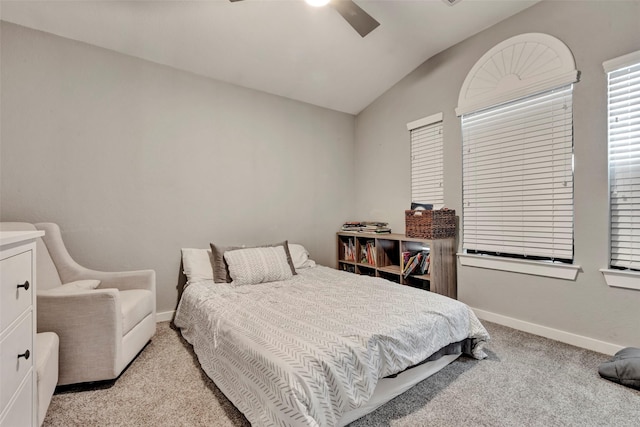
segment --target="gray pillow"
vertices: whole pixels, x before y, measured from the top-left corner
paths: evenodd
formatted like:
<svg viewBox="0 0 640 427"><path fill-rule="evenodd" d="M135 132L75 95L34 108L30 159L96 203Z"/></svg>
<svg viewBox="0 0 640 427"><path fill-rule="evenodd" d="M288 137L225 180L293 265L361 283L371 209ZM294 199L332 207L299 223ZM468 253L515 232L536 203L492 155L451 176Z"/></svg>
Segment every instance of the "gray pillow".
<svg viewBox="0 0 640 427"><path fill-rule="evenodd" d="M210 246L212 251L212 262L213 278L215 283L229 283L232 281L229 273L228 266L224 258L224 252L237 249L241 249L241 247L237 247L233 246L225 247L217 246L210 242Z"/></svg>
<svg viewBox="0 0 640 427"><path fill-rule="evenodd" d="M232 279L229 273L228 265L224 257L224 252L239 249L246 249L252 247L245 247L231 246L225 247L217 246L213 243L209 243L212 251L212 260L213 278L215 283L231 283ZM283 246L286 254L288 263L290 267L292 275L296 275L297 274L291 257L288 245L288 241L273 244L257 246L253 247L268 247Z"/></svg>
<svg viewBox="0 0 640 427"><path fill-rule="evenodd" d="M626 386L640 390L640 348L635 348L629 347L621 350L615 354L613 358L606 362L602 363L599 367L599 373L601 377Z"/></svg>

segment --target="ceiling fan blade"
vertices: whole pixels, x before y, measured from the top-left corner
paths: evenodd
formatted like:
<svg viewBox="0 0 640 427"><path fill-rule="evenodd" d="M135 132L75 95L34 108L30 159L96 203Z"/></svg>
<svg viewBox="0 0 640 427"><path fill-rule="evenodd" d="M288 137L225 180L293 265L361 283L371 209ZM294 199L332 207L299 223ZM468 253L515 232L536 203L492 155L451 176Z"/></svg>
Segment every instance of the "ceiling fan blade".
<svg viewBox="0 0 640 427"><path fill-rule="evenodd" d="M363 37L364 37L381 24L377 21L351 0L332 0L330 5L335 8L350 25Z"/></svg>

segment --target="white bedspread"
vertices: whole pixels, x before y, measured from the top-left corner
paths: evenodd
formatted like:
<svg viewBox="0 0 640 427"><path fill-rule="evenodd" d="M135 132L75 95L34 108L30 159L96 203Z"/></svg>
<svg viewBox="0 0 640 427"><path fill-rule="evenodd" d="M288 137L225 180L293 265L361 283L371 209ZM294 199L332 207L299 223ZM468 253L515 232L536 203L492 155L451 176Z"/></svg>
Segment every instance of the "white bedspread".
<svg viewBox="0 0 640 427"><path fill-rule="evenodd" d="M420 362L446 345L469 337L474 339L473 357L484 358L482 347L489 336L472 311L463 303L426 291L391 283L385 280L347 273L325 267L316 267L298 271L298 275L285 281L235 287L229 284L215 284L211 281L192 283L185 289L176 314L175 322L188 342L192 344L204 371L254 426L335 426L342 414L363 404L370 398L379 379L401 371Z"/></svg>

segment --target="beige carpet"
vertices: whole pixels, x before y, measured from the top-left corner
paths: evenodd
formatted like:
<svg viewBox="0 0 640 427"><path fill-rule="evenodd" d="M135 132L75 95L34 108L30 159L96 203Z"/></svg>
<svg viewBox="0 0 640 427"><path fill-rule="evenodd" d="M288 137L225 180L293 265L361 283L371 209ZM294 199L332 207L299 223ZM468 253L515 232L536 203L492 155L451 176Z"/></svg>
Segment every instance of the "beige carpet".
<svg viewBox="0 0 640 427"><path fill-rule="evenodd" d="M373 413L353 423L352 427L379 426L597 426L640 427L640 392L600 379L596 367L608 357L483 321L491 335L488 360L478 361L463 357ZM117 381L97 386L68 388L55 394L45 420L46 426L249 426L246 420L203 373L191 348L166 321L159 324L156 336Z"/></svg>

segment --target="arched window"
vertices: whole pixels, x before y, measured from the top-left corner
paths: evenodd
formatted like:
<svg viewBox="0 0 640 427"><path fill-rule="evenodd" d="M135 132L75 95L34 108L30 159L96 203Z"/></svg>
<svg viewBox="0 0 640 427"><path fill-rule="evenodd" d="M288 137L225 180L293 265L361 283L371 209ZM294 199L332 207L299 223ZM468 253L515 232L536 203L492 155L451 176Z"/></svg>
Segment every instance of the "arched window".
<svg viewBox="0 0 640 427"><path fill-rule="evenodd" d="M569 263L573 263L573 157L572 84L579 79L571 51L559 40L546 34L530 33L513 37L497 45L480 58L469 73L462 87L456 112L462 117L463 155L463 248L466 253Z"/></svg>

